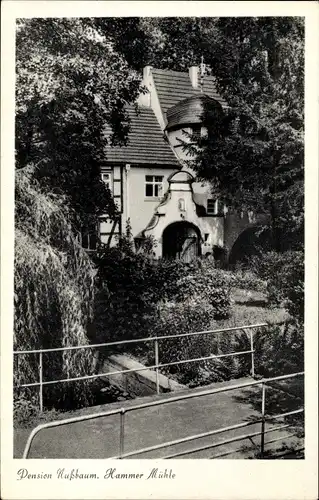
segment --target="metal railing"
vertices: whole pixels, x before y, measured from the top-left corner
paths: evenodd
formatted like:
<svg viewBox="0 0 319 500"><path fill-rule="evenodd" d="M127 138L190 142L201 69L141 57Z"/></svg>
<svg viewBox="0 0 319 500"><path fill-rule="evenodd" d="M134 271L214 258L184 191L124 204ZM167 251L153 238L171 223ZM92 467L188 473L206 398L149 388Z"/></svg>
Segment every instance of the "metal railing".
<svg viewBox="0 0 319 500"><path fill-rule="evenodd" d="M251 425L261 424L260 431L248 434L245 434L214 443L168 455L160 458L169 459L174 458L195 453L200 451L251 438L261 436L260 447L260 457L263 458L266 444L265 439L265 434L287 428L292 425L285 423L266 430L266 422L284 418L290 416L305 412L303 408L275 415L266 415L266 389L270 382L283 380L304 376L304 371L291 374L285 375L270 378L266 378L256 381L214 389L210 389L172 397L141 404L83 416L70 418L42 424L35 428L29 436L23 454L23 458L28 458L32 443L36 435L42 430L100 418L108 417L112 415L120 415L120 422L119 455L106 458L118 459L122 459L169 447L207 437L250 426ZM194 398L198 398L260 385L262 387L261 418L210 431L163 443L125 453L125 417L128 413L143 409L170 404ZM215 458L229 454L234 453L234 450L210 458ZM288 436L276 438L269 443L282 439L286 439Z"/></svg>
<svg viewBox="0 0 319 500"><path fill-rule="evenodd" d="M39 354L39 359L38 366L39 378L39 382L20 384L19 387L39 387L39 401L40 411L43 412L43 386L82 380L86 380L115 375L154 369L156 374L156 393L160 394L159 369L170 366L184 364L236 356L251 354L251 374L254 379L255 374L253 330L257 328L267 327L268 323L259 323L261 324L246 325L221 329L171 335L157 336L128 340L86 345L55 348L30 350L14 351L14 355L22 355ZM154 342L154 354L155 364L141 368L130 369L69 378L43 381L43 354L45 353L70 351L82 349L98 349L104 347L118 346L127 344L140 343L146 343L149 342ZM159 358L159 341L167 339L190 337L208 335L217 335L225 333L232 333L238 331L243 331L247 334L246 330L249 330L250 338L250 350L243 351L226 354L214 355L177 361L161 364Z"/></svg>

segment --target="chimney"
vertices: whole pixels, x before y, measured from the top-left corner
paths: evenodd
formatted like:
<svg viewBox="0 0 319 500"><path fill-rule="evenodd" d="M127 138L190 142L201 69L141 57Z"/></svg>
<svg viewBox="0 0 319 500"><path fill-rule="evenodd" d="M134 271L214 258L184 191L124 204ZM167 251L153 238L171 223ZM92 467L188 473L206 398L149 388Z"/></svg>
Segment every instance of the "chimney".
<svg viewBox="0 0 319 500"><path fill-rule="evenodd" d="M189 75L191 82L193 88L196 89L198 88L199 84L198 78L199 70L198 66L191 66L189 69Z"/></svg>
<svg viewBox="0 0 319 500"><path fill-rule="evenodd" d="M143 79L142 84L145 88L146 86L147 92L145 93L141 93L138 98L138 104L142 106L151 107L151 102L152 80L152 76L151 69L152 71L152 66L145 66L143 69Z"/></svg>
<svg viewBox="0 0 319 500"><path fill-rule="evenodd" d="M148 65L143 68L143 78L144 80L148 80L149 79L151 74L152 66Z"/></svg>

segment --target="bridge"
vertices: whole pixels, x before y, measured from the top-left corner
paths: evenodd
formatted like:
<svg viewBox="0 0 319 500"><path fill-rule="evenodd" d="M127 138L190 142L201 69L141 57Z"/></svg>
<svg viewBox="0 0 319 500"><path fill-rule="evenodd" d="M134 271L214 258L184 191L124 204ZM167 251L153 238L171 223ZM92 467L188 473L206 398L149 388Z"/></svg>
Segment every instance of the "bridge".
<svg viewBox="0 0 319 500"><path fill-rule="evenodd" d="M176 393L156 394L152 396L75 411L69 417L42 424L34 429L27 438L27 432L19 430L15 432L15 456L27 458L173 458L265 458L283 445L303 450L303 441L296 433L302 426L303 402L295 382L304 376L303 372L293 373L265 379L255 375L253 338L252 329L263 324L213 331L212 334L226 330L250 329L251 349L243 352L224 354L220 357L250 354L252 363L252 376L213 384L197 389L188 389ZM153 367L157 374L160 367L158 356L157 336L146 339L118 342L123 343L142 341L155 342L156 363ZM43 385L62 381L43 381L41 375L43 350L39 350L40 360L40 382L24 386L39 386L41 403ZM65 379L61 382L104 376L108 374L97 374L73 379ZM94 347L90 345L47 350L51 351ZM195 332L183 335L206 335L210 332Z"/></svg>
<svg viewBox="0 0 319 500"><path fill-rule="evenodd" d="M266 389L270 389L272 383L302 376L303 372L290 375L256 381L244 379L216 384L203 390L193 389L177 396L165 395L149 397L120 404L116 403L104 407L103 411L88 409L80 415L43 424L34 429L28 438L23 451L23 458L119 458L166 458L264 458L270 451L274 453L274 443L298 443L299 451L302 447L302 440L295 438L293 417L304 412L302 408L276 414L266 414ZM251 401L260 398L260 410L255 409Z"/></svg>

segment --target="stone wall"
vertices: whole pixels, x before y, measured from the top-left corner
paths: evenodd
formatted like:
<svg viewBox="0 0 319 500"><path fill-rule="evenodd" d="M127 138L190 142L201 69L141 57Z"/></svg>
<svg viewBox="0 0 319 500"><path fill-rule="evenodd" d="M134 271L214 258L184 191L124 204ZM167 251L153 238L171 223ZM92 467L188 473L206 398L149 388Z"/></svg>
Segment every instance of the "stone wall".
<svg viewBox="0 0 319 500"><path fill-rule="evenodd" d="M143 369L143 371L137 371L129 373L116 374L105 377L114 385L132 395L139 396L147 396L156 394L156 375L155 371L149 369L145 370L145 366L134 359L123 354L121 355L113 355L105 360L102 369L103 373L126 370L136 370ZM159 384L161 393L165 392L182 390L187 388L186 386L182 385L171 379L159 373Z"/></svg>

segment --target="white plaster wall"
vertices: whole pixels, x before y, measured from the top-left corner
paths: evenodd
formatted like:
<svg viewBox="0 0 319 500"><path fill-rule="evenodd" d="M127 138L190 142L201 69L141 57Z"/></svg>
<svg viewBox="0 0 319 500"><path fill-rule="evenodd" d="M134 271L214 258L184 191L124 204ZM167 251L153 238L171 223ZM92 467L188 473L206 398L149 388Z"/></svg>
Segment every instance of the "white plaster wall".
<svg viewBox="0 0 319 500"><path fill-rule="evenodd" d="M162 198L149 198L145 196L145 176L150 175L163 176L164 184L163 194L167 191L168 187L167 178L177 169L144 167L142 166L137 167L131 166L127 172L124 167L123 176L123 212L121 217L122 225L122 231L125 232L126 223L129 218L130 221L133 237L145 228L153 216L155 209L159 204ZM111 232L113 222L109 220L100 223L100 233L102 243L107 243L109 236L107 233ZM114 236L111 243L113 246L116 242ZM119 229L118 224L114 233L118 233Z"/></svg>
<svg viewBox="0 0 319 500"><path fill-rule="evenodd" d="M157 257L162 257L162 237L164 229L169 225L175 222L184 221L191 223L199 228L203 240L202 247L202 254L211 253L214 245L223 245L224 235L223 227L224 223L223 217L197 217L196 208L192 196L192 192L188 184L172 184L168 201L165 205L160 206L157 211L159 215L157 223L155 227L144 234L151 235L157 240L157 245L155 252ZM180 212L178 203L179 199L183 199L185 204L185 210ZM205 234L208 234L208 238L205 243Z"/></svg>
<svg viewBox="0 0 319 500"><path fill-rule="evenodd" d="M180 141L189 142L190 139L183 132L191 133L191 128L185 128L181 129L175 130L168 132L168 138L170 143L183 166L183 170L190 172L196 179L196 172L189 168L189 166L185 163L191 159L191 156L187 154L187 152L183 151ZM192 186L195 193L203 194L207 194L207 198L210 198L210 187L209 183L198 182L194 182ZM203 131L205 130L203 127Z"/></svg>
<svg viewBox="0 0 319 500"><path fill-rule="evenodd" d="M149 198L145 197L145 175L162 175L164 178L164 188L163 195L168 188L167 178L175 171L175 169L143 167L139 167L131 167L129 174L129 187L130 195L129 209L126 215L130 218L133 236L135 236L146 227L153 215L156 207L157 207L161 200L160 198ZM125 221L122 227L125 227Z"/></svg>
<svg viewBox="0 0 319 500"><path fill-rule="evenodd" d="M156 89L154 81L152 74L152 66L146 66L143 71L143 77L142 84L148 89L148 93L140 95L138 99L138 104L144 106L152 108L159 124L162 130L164 131L166 124L166 120L162 112Z"/></svg>
<svg viewBox="0 0 319 500"><path fill-rule="evenodd" d="M182 129L172 130L173 131L168 131L167 135L170 143L174 149L178 156L181 161L185 160L190 159L190 156L186 154L188 153L184 151L183 152L183 147L181 141L186 143L190 143L190 139L187 135L187 134L191 134L192 130L188 127L183 127Z"/></svg>

